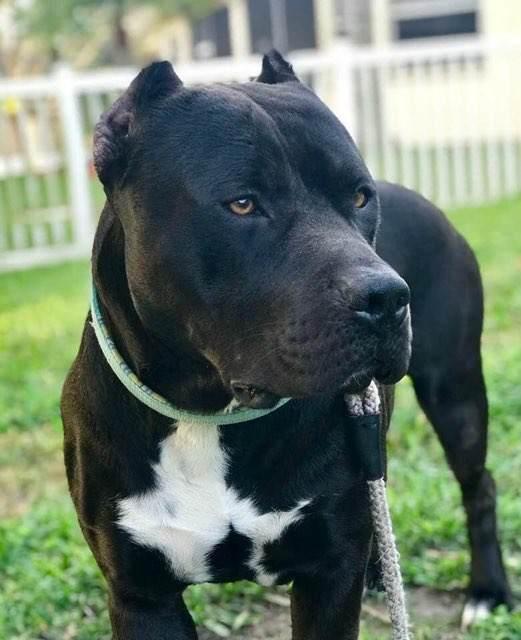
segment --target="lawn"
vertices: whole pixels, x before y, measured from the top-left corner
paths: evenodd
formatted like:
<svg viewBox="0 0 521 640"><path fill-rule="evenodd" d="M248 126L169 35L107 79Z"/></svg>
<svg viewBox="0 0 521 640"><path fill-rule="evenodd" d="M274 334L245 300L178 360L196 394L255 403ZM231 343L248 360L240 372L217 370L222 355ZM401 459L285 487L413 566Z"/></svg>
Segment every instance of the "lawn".
<svg viewBox="0 0 521 640"><path fill-rule="evenodd" d="M77 347L88 296L88 265L79 263L0 276L0 518L0 638L10 640L103 640L109 638L103 581L81 537L63 479L58 401L61 383ZM496 476L500 496L499 513L506 562L517 597L521 594L521 426L521 201L509 201L490 207L454 212L450 217L476 250L485 280L487 312L483 347L491 410L491 427L489 464ZM401 385L390 438L390 496L404 575L415 595L418 584L430 589L429 593L441 592L444 603L459 602L466 578L468 557L458 490L447 469L439 444L417 407L407 382ZM193 587L187 598L197 622L221 637L260 619L267 600L285 601L284 592L267 592L253 584ZM412 610L418 640L460 639L448 607L430 618ZM501 612L466 636L474 640L513 640L521 637L521 612L511 616ZM371 613L377 602L364 613L363 639L374 640L390 636L388 628Z"/></svg>

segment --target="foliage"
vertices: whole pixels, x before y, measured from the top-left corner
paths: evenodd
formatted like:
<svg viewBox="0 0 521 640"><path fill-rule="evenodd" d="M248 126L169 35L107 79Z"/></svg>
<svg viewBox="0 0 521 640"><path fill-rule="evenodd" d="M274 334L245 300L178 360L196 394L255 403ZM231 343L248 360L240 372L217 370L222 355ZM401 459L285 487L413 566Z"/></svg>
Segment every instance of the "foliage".
<svg viewBox="0 0 521 640"><path fill-rule="evenodd" d="M507 611L505 607L501 607L489 618L481 622L474 627L469 635L468 640L515 640L521 637L521 612L518 611L513 614Z"/></svg>
<svg viewBox="0 0 521 640"><path fill-rule="evenodd" d="M27 35L35 35L50 43L55 44L55 39L66 33L84 33L88 31L89 18L88 14L92 9L92 5L102 4L96 0L60 0L60 2L43 3L38 1L22 5L18 10L16 15L22 28Z"/></svg>
<svg viewBox="0 0 521 640"><path fill-rule="evenodd" d="M133 7L153 7L162 17L182 14L194 19L202 16L211 10L215 0L61 0L57 2L43 2L39 0L21 3L16 14L19 26L26 37L34 37L56 53L62 52L66 41L72 37L91 36L105 23L113 24L114 28L113 38L118 38L118 29L123 33L122 19ZM118 44L126 46L124 41Z"/></svg>
<svg viewBox="0 0 521 640"><path fill-rule="evenodd" d="M0 342L7 357L0 357L0 433L8 429L22 429L35 428L47 421L59 425L58 406L58 397L65 370L72 360L78 345L81 328L81 317L87 313L88 269L86 264L72 263L65 268L57 267L10 274L1 277L0 318Z"/></svg>

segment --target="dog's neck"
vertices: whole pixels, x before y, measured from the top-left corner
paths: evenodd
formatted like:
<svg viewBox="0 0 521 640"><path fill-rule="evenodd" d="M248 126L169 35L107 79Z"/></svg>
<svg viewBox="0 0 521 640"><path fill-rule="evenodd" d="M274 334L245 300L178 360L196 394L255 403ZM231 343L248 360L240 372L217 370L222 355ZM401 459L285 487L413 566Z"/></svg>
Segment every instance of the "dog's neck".
<svg viewBox="0 0 521 640"><path fill-rule="evenodd" d="M107 202L102 214L95 237L92 260L93 281L97 291L104 320L118 349L127 363L142 381L180 408L204 412L222 409L230 403L231 395L225 388L215 368L190 345L179 340L175 346L166 346L144 328L133 304L128 284L125 266L124 233L121 223Z"/></svg>

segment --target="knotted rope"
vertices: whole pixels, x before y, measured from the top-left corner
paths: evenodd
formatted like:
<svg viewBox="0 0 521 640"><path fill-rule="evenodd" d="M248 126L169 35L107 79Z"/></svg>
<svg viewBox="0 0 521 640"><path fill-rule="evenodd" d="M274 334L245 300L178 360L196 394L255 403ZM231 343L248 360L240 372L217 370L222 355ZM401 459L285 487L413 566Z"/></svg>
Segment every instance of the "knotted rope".
<svg viewBox="0 0 521 640"><path fill-rule="evenodd" d="M373 382L360 394L346 394L345 401L350 417L355 418L353 432L354 440L360 454L368 486L371 513L382 572L382 579L385 591L388 610L391 623L393 640L410 640L409 624L405 600L405 594L399 564L399 558L387 501L383 462L382 441L380 429L380 398L377 385Z"/></svg>

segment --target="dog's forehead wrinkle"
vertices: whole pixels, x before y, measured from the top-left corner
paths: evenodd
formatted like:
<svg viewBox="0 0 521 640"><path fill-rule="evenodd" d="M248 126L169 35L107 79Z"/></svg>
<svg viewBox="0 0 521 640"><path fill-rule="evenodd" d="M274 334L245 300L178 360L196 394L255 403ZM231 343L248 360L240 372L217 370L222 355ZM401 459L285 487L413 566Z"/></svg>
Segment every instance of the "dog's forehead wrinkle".
<svg viewBox="0 0 521 640"><path fill-rule="evenodd" d="M286 147L286 141L280 128L278 119L274 117L273 109L269 108L271 104L256 100L254 96L242 90L244 86L243 84L232 84L223 86L234 96L235 100L243 104L245 109L248 109L252 123L260 127L267 127L268 132L270 132ZM278 108L282 106L279 103Z"/></svg>
<svg viewBox="0 0 521 640"><path fill-rule="evenodd" d="M231 83L210 85L198 88L199 94L193 98L195 104L200 106L201 112L196 114L194 109L191 116L196 116L195 126L200 128L201 117L203 120L204 143L215 144L219 141L225 151L231 152L234 145L241 146L240 153L248 155L246 147L249 147L255 163L255 172L259 171L263 164L276 165L278 175L281 175L283 167L292 167L295 173L293 158L293 141L288 138L282 126L283 122L275 116L285 104L279 103L274 109L243 90L244 84ZM286 174L286 180L291 178Z"/></svg>
<svg viewBox="0 0 521 640"><path fill-rule="evenodd" d="M274 196L281 187L287 203L288 194L306 194L306 186L315 185L329 198L333 186L336 195L354 188L355 183L367 181L368 177L363 162L357 159L357 153L347 132L328 108L308 89L293 89L289 91L268 85L259 91L258 85L252 90L249 84L216 85L192 87L172 98L162 119L156 120L162 128L160 139L155 149L149 152L153 166L159 165L158 171L165 174L190 173L189 183L196 199L221 200L240 195L241 191L267 191ZM172 157L172 169L165 168L158 163L167 154Z"/></svg>
<svg viewBox="0 0 521 640"><path fill-rule="evenodd" d="M176 176L190 177L184 181L203 197L205 192L208 197L235 196L234 190L251 186L257 183L273 190L282 183L289 182L289 152L275 122L267 113L245 94L220 85L205 87L196 87L184 92L182 96L174 96L166 107L162 116L151 119L143 136L144 159L152 171L168 176L167 183ZM151 137L157 138L157 142L152 149L145 142ZM171 161L167 166L162 159L170 155ZM142 157L137 157L137 166Z"/></svg>
<svg viewBox="0 0 521 640"><path fill-rule="evenodd" d="M192 89L194 93L190 96L191 110L194 115L201 116L203 113L195 113L199 110L206 115L213 117L221 123L221 118L226 120L229 126L234 119L235 128L226 129L225 133L227 139L237 138L253 142L255 133L258 133L258 129L262 128L264 134L268 134L277 139L276 124L270 114L265 108L243 92L237 91L233 85L216 84Z"/></svg>
<svg viewBox="0 0 521 640"><path fill-rule="evenodd" d="M319 180L319 174L327 177L326 182L335 183L335 191L344 186L345 190L353 189L358 183L373 182L350 134L330 109L309 89L302 85L262 85L258 83L247 83L233 86L236 93L246 93L268 117L282 139L284 147L290 150L289 156L293 167L303 178L304 182ZM310 158L314 158L314 162L310 163Z"/></svg>

